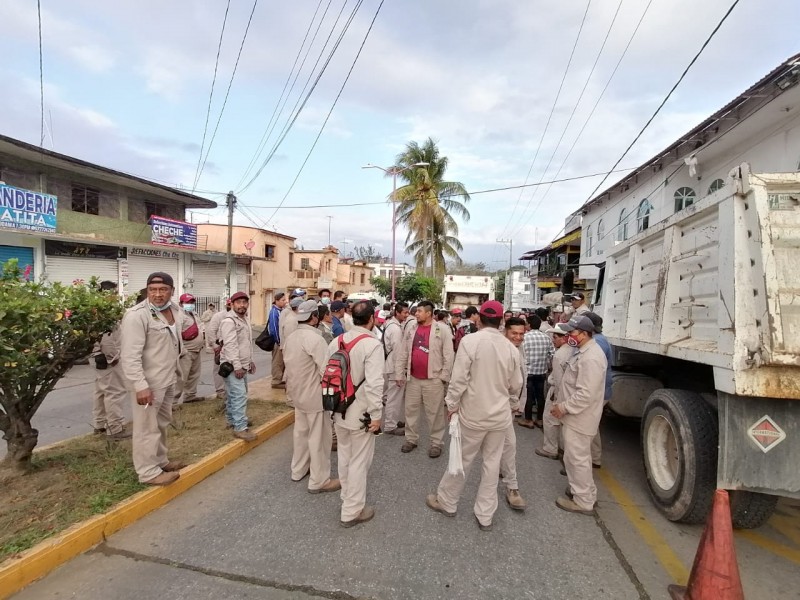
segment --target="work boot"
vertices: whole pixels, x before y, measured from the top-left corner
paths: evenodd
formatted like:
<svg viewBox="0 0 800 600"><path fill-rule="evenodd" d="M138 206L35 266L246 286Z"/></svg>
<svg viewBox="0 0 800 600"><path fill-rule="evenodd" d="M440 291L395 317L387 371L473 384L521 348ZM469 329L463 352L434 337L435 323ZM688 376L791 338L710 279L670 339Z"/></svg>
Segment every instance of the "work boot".
<svg viewBox="0 0 800 600"><path fill-rule="evenodd" d="M519 426L531 429L535 429L534 421L530 419L524 419L524 418L517 421L516 422Z"/></svg>
<svg viewBox="0 0 800 600"><path fill-rule="evenodd" d="M417 444L406 441L401 447L401 452L406 453L408 453L412 451L417 448Z"/></svg>
<svg viewBox="0 0 800 600"><path fill-rule="evenodd" d="M176 472L162 472L161 474L143 483L148 485L157 486L163 486L168 485L180 478L180 474Z"/></svg>
<svg viewBox="0 0 800 600"><path fill-rule="evenodd" d="M449 512L444 509L439 502L437 494L430 494L426 496L426 505L433 510L439 512L444 515L448 517L455 517L456 512Z"/></svg>
<svg viewBox="0 0 800 600"><path fill-rule="evenodd" d="M404 436L405 434L405 429L399 426L394 429L385 431L383 433L387 435Z"/></svg>
<svg viewBox="0 0 800 600"><path fill-rule="evenodd" d="M132 438L132 432L124 429L120 431L107 436L109 440L114 441L120 441L126 439Z"/></svg>
<svg viewBox="0 0 800 600"><path fill-rule="evenodd" d="M482 524L479 520L477 516L475 516L476 521L480 530L483 531L491 531L493 526L492 522L487 525Z"/></svg>
<svg viewBox="0 0 800 600"><path fill-rule="evenodd" d="M324 485L319 488L315 489L308 489L308 493L315 494L324 493L337 491L341 489L341 484L339 479L329 479Z"/></svg>
<svg viewBox="0 0 800 600"><path fill-rule="evenodd" d="M187 466L187 464L181 461L169 461L167 464L161 467L163 471L168 472L174 472L179 471Z"/></svg>
<svg viewBox="0 0 800 600"><path fill-rule="evenodd" d="M565 492L566 497L570 500L574 500L574 496L569 486L566 487ZM597 504L597 502L594 503L594 508L596 508Z"/></svg>
<svg viewBox="0 0 800 600"><path fill-rule="evenodd" d="M535 454L539 456L554 460L558 460L559 457L557 453L556 454L552 454L547 452L542 449L538 448L535 449Z"/></svg>
<svg viewBox="0 0 800 600"><path fill-rule="evenodd" d="M356 518L350 521L340 521L340 525L343 527L348 528L352 527L361 523L367 522L373 518L375 514L373 507L365 506L360 513Z"/></svg>
<svg viewBox="0 0 800 600"><path fill-rule="evenodd" d="M559 497L555 502L557 506L564 511L571 512L588 516L592 516L595 514L594 510L585 510L581 508L572 500L568 498L564 497Z"/></svg>
<svg viewBox="0 0 800 600"><path fill-rule="evenodd" d="M506 499L509 506L511 509L519 511L524 511L527 506L526 501L522 497L518 489L508 489L506 493Z"/></svg>
<svg viewBox="0 0 800 600"><path fill-rule="evenodd" d="M440 446L431 446L428 452L428 456L431 458L437 458L441 456L442 451L442 447Z"/></svg>
<svg viewBox="0 0 800 600"><path fill-rule="evenodd" d="M247 442L252 442L257 439L257 435L253 433L247 429L239 431L234 431L233 435L235 438L243 440Z"/></svg>

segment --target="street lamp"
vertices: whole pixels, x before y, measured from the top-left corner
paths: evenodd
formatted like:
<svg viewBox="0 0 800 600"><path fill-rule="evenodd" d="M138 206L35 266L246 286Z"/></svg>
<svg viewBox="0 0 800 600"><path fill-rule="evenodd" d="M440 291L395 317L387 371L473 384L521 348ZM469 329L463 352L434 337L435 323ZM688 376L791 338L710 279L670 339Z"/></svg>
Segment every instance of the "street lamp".
<svg viewBox="0 0 800 600"><path fill-rule="evenodd" d="M364 165L361 169L374 168L379 169L392 176L393 182L393 189L391 198L393 211L392 212L392 265L391 288L391 300L393 304L396 299L396 199L396 192L397 188L396 183L397 175L415 167L426 167L431 163L425 162L419 162L412 165L401 167L396 165L386 168L371 164Z"/></svg>

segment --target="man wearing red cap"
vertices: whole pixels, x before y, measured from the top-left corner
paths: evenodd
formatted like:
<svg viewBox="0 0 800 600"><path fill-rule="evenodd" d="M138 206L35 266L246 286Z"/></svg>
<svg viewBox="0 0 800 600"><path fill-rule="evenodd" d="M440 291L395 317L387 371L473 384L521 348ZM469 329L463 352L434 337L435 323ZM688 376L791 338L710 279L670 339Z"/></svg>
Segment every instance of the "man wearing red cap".
<svg viewBox="0 0 800 600"><path fill-rule="evenodd" d="M223 342L220 357L221 364L229 363L233 370L225 379L226 393L226 417L228 424L233 430L234 437L250 442L256 440L256 435L249 431L246 412L247 402L247 374L255 374L255 364L253 360L253 348L252 329L247 314L249 307L249 296L244 292L239 291L231 296L231 310L222 321L220 325L220 336Z"/></svg>
<svg viewBox="0 0 800 600"><path fill-rule="evenodd" d="M185 292L179 299L179 303L184 313L181 335L184 351L180 358L180 363L182 374L176 393L179 405L185 402L193 402L203 399L197 397L197 388L201 371L201 354L204 344L201 324L195 313L196 305L194 296Z"/></svg>
<svg viewBox="0 0 800 600"><path fill-rule="evenodd" d="M462 341L455 362L446 399L449 418L458 413L461 432L463 475L452 475L446 472L441 480L436 494L427 495L426 502L428 507L449 516L454 516L471 465L480 452L482 460L482 475L474 507L474 513L481 530L491 530L493 515L497 508L497 484L506 433L512 425L512 399L518 399L523 385L522 370L519 350L499 332L503 316L503 307L498 301L488 301L480 307L480 330L475 334L466 336Z"/></svg>

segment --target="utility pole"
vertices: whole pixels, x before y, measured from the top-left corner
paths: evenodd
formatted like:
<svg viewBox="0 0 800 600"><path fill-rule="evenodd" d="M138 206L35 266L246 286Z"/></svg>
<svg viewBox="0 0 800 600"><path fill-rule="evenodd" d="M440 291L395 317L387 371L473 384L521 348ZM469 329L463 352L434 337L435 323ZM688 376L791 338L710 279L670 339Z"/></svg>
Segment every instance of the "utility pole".
<svg viewBox="0 0 800 600"><path fill-rule="evenodd" d="M328 246L332 245L331 244L331 223L333 216L328 215L327 218L329 220L328 229Z"/></svg>
<svg viewBox="0 0 800 600"><path fill-rule="evenodd" d="M513 286L512 285L512 268L513 262L512 258L513 254L513 239L497 239L496 243L508 244L509 250L509 263L508 272L506 278L506 282L504 296L504 303L507 307L511 308Z"/></svg>
<svg viewBox="0 0 800 600"><path fill-rule="evenodd" d="M227 195L226 205L228 209L228 227L226 259L226 279L225 294L226 298L230 298L231 294L232 268L233 268L232 251L233 229L233 216L237 200L232 190Z"/></svg>

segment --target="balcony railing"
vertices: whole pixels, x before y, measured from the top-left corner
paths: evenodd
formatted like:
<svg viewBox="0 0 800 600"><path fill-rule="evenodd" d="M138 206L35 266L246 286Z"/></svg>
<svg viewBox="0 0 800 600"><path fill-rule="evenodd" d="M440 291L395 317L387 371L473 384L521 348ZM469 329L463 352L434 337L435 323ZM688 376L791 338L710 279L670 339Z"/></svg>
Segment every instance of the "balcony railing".
<svg viewBox="0 0 800 600"><path fill-rule="evenodd" d="M297 279L306 279L315 280L320 277L320 271L304 270L294 270L294 277Z"/></svg>

